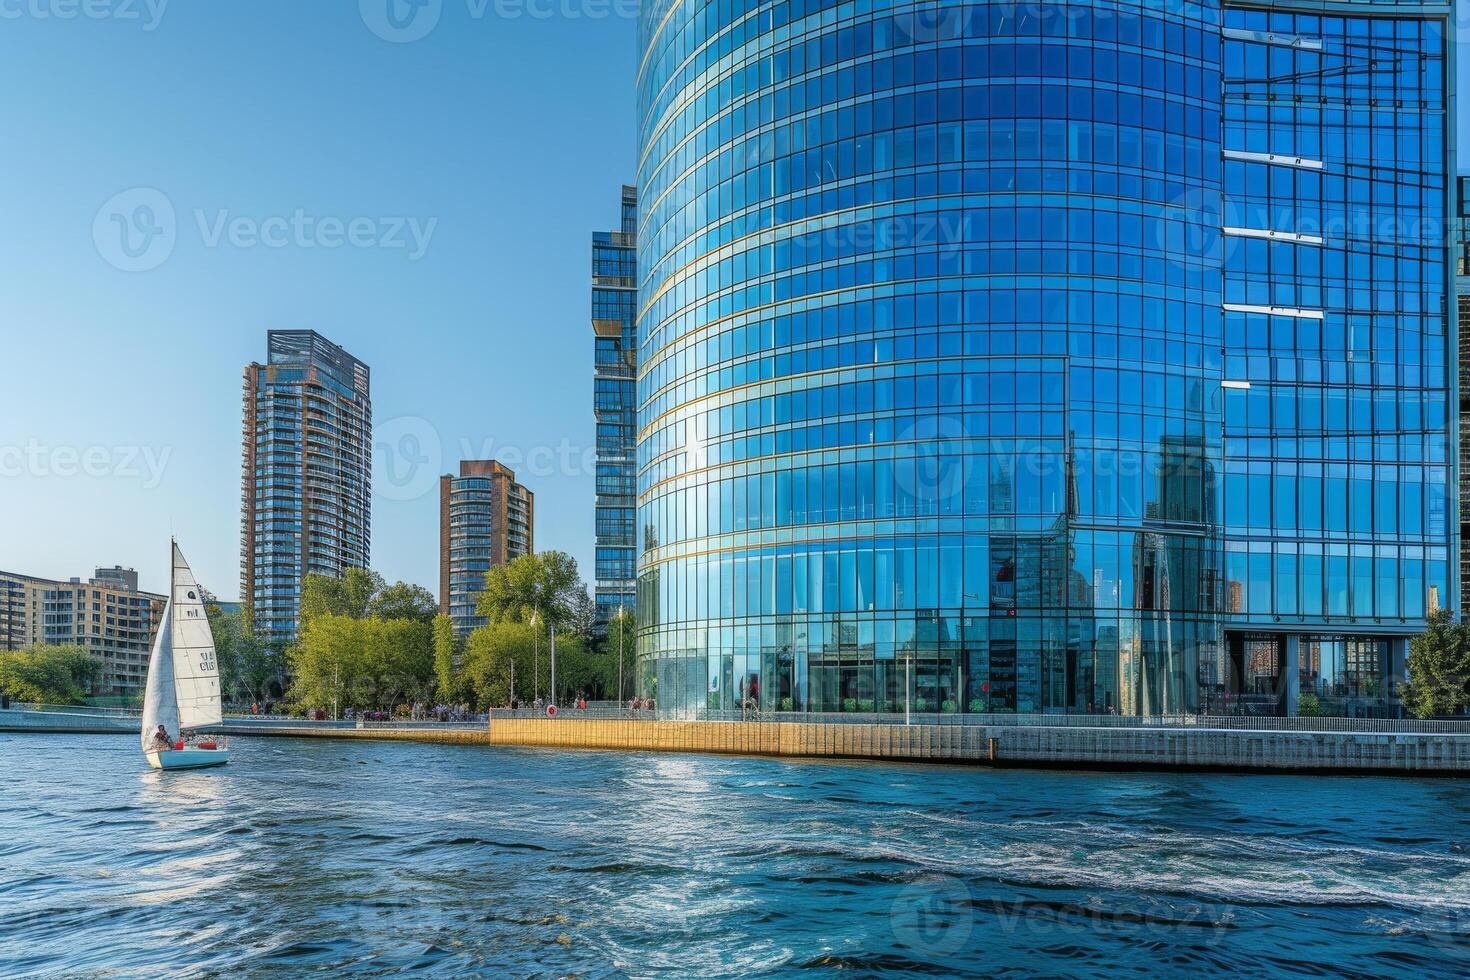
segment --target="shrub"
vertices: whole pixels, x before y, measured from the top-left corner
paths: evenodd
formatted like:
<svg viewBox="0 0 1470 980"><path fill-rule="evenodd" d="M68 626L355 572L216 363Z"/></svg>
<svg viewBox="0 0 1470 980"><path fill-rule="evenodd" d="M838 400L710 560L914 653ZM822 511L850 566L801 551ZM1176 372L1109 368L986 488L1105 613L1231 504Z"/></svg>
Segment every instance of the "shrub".
<svg viewBox="0 0 1470 980"><path fill-rule="evenodd" d="M973 698L969 703L969 711L973 713L984 713L987 709L987 703L985 699L981 698Z"/></svg>
<svg viewBox="0 0 1470 980"><path fill-rule="evenodd" d="M951 699L944 699L941 704L941 711L945 713L954 713L957 709L957 703Z"/></svg>
<svg viewBox="0 0 1470 980"><path fill-rule="evenodd" d="M859 699L858 706L860 711L870 713L875 710L875 703L874 699L868 698Z"/></svg>
<svg viewBox="0 0 1470 980"><path fill-rule="evenodd" d="M794 704L792 697L784 697L780 699L780 711L792 711Z"/></svg>
<svg viewBox="0 0 1470 980"><path fill-rule="evenodd" d="M857 702L855 698L844 698L842 702L843 710L847 712L853 712L857 710Z"/></svg>
<svg viewBox="0 0 1470 980"><path fill-rule="evenodd" d="M1304 693L1299 697L1297 713L1299 717L1321 717L1323 713L1322 704L1315 693Z"/></svg>

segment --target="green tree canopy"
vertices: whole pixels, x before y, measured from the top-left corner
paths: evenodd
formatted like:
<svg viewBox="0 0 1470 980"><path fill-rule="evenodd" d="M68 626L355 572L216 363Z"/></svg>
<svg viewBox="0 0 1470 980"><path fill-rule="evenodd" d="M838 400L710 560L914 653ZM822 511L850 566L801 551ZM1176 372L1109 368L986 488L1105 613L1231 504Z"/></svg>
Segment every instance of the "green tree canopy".
<svg viewBox="0 0 1470 980"><path fill-rule="evenodd" d="M1405 705L1416 717L1425 718L1460 713L1470 701L1470 625L1454 622L1449 610L1439 610L1431 614L1426 631L1411 640L1407 663L1408 682L1402 692Z"/></svg>
<svg viewBox="0 0 1470 980"><path fill-rule="evenodd" d="M283 686L286 664L283 652L259 641L251 628L252 618L248 607L236 612L225 612L216 604L211 603L206 608L216 650L220 673L221 693L227 701L241 702L267 700L270 696L272 684Z"/></svg>
<svg viewBox="0 0 1470 980"><path fill-rule="evenodd" d="M533 648L534 638L533 629L529 623L516 621L498 621L474 630L467 639L464 654L465 674L483 705L501 706L508 703L513 695L523 700L530 700L532 689ZM540 667L545 672L545 659L542 655Z"/></svg>
<svg viewBox="0 0 1470 980"><path fill-rule="evenodd" d="M617 667L616 654L597 649L581 636L569 633L564 639L559 633L557 644L557 669L556 673L557 699L559 704L570 704L579 693L590 699L611 699L615 697L617 684Z"/></svg>
<svg viewBox="0 0 1470 980"><path fill-rule="evenodd" d="M372 597L368 605L368 613L371 618L388 620L403 619L431 624L438 612L438 606L433 594L423 587L399 581L383 588Z"/></svg>
<svg viewBox="0 0 1470 980"><path fill-rule="evenodd" d="M81 704L101 672L101 663L78 645L38 645L21 650L0 652L0 688L15 701L65 705Z"/></svg>
<svg viewBox="0 0 1470 980"><path fill-rule="evenodd" d="M430 624L439 609L432 593L421 586L400 581L389 585L380 573L351 567L340 578L311 574L302 577L301 620L303 626L319 615L337 615L357 619L409 619Z"/></svg>
<svg viewBox="0 0 1470 980"><path fill-rule="evenodd" d="M473 690L462 668L461 659L461 643L455 632L451 618L446 615L438 615L433 619L434 657L434 667L437 685L437 697L440 702L453 705L469 701L473 695Z"/></svg>
<svg viewBox="0 0 1470 980"><path fill-rule="evenodd" d="M366 569L350 568L340 577L309 574L303 576L301 590L300 619L303 627L318 616L328 614L360 619L369 617L372 600L387 587L381 574Z"/></svg>
<svg viewBox="0 0 1470 980"><path fill-rule="evenodd" d="M431 624L409 619L359 619L344 615L322 614L311 618L288 654L293 678L290 696L304 707L324 708L391 709L398 704L430 701L434 674L433 638Z"/></svg>
<svg viewBox="0 0 1470 980"><path fill-rule="evenodd" d="M482 702L494 706L507 705L512 694L511 681L514 672L514 695L524 701L530 700L534 690L548 697L551 693L550 648L545 635L540 636L538 657L536 633L528 622L498 622L477 629L468 637L465 653L465 672ZM567 705L580 693L592 699L613 697L616 687L616 659L593 649L576 633L558 633L555 703ZM533 668L539 677L533 687Z"/></svg>
<svg viewBox="0 0 1470 980"><path fill-rule="evenodd" d="M529 622L534 613L543 629L553 624L560 629L577 626L579 612L586 606L586 588L579 575L575 559L560 551L547 551L516 558L507 564L493 567L487 572L485 587L477 602L477 613L495 622Z"/></svg>

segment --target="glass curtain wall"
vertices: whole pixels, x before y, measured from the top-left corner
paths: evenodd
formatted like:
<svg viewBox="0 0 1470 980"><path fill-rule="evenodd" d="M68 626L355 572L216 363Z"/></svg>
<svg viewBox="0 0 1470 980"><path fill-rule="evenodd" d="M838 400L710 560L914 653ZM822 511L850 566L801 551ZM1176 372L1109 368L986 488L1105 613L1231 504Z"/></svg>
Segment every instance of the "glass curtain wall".
<svg viewBox="0 0 1470 980"><path fill-rule="evenodd" d="M644 688L669 712L753 704L770 711L1192 711L1200 660L1216 658L1220 548L1213 521L1220 452L1221 9L1216 4L890 4L872 10L813 0L772 6L739 1L645 5L642 26L639 276L639 636Z"/></svg>

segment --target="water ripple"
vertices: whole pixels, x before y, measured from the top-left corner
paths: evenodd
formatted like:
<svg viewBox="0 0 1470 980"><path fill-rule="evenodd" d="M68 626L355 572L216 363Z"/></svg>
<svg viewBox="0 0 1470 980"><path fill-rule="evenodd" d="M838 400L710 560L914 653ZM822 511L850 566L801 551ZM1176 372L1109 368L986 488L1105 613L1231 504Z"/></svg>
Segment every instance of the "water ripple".
<svg viewBox="0 0 1470 980"><path fill-rule="evenodd" d="M732 758L298 740L237 739L230 767L212 772L160 774L143 768L130 739L0 735L0 971L0 976L280 976L315 971L370 975L588 977L802 975L1132 976L1231 975L1462 977L1470 972L1470 789L1464 782L1284 776L1053 773Z"/></svg>

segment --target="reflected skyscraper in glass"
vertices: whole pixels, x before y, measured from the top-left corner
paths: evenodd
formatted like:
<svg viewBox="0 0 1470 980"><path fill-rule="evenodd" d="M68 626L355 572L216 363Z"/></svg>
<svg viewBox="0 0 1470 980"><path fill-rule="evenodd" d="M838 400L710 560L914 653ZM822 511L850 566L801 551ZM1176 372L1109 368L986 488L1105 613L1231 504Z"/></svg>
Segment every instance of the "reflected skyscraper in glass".
<svg viewBox="0 0 1470 980"><path fill-rule="evenodd" d="M1294 713L1308 694L1323 711L1393 714L1406 639L1447 596L1454 555L1452 373L1448 5L1147 3L903 4L675 4L662 0L641 12L638 355L639 649L643 688L670 714L751 705L778 711L1098 712L1136 714L1209 711Z"/></svg>

